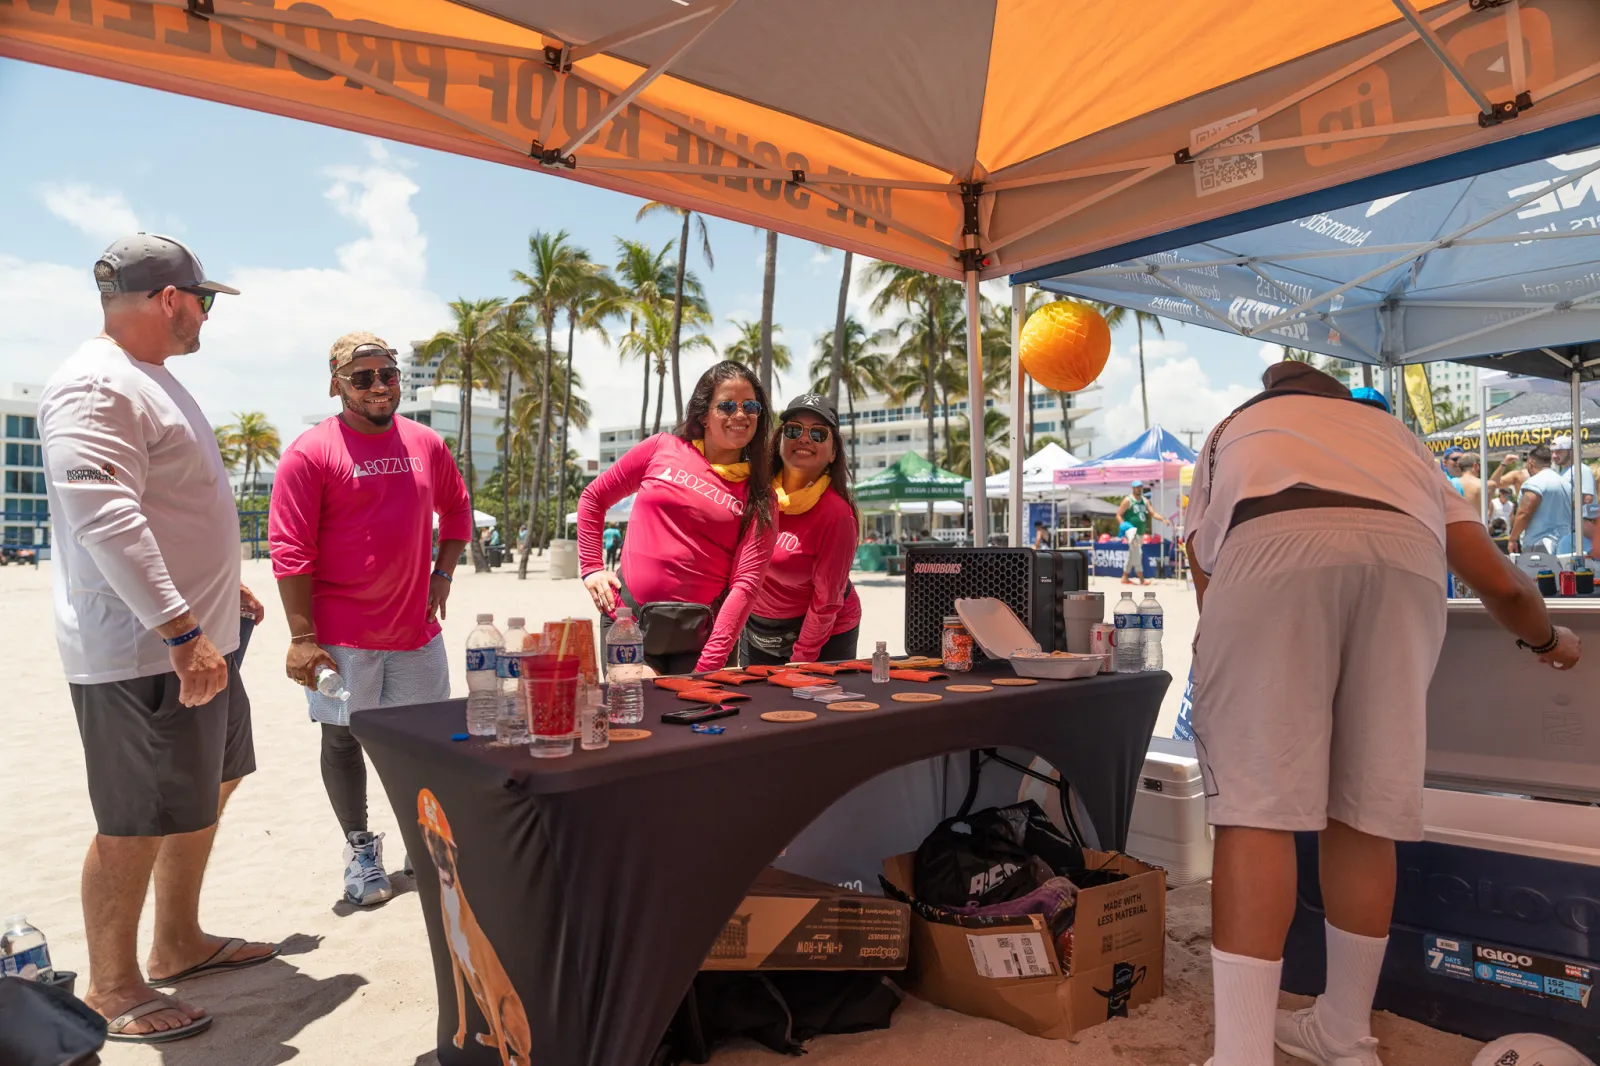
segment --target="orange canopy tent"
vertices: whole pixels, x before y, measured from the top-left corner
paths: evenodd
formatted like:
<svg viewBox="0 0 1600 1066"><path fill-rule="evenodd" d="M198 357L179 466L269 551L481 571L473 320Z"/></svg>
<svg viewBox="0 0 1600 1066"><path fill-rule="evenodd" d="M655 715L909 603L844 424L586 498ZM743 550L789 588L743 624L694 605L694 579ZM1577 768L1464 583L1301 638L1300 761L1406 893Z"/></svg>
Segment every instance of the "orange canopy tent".
<svg viewBox="0 0 1600 1066"><path fill-rule="evenodd" d="M1240 0L1227 4L1154 0L609 0L147 0L0 0L0 54L553 173L966 280L972 308L979 278L1079 269L1274 222L1381 195L1386 179L1451 157L1483 171L1563 149L1600 111L1600 5L1590 0ZM969 337L970 389L981 395L980 345ZM985 514L981 481L973 486L976 514Z"/></svg>

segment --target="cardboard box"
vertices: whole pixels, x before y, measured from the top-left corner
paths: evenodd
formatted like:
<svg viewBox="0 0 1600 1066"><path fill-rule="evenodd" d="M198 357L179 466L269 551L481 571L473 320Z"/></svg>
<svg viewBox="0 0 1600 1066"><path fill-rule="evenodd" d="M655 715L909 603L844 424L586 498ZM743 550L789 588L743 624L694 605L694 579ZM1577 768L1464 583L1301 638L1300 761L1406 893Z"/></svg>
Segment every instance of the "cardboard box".
<svg viewBox="0 0 1600 1066"><path fill-rule="evenodd" d="M1131 858L1085 850L1089 868L1103 867L1129 875L1125 880L1080 891L1076 907L1072 954L1065 967L1042 916L994 921L979 925L954 925L931 922L914 912L911 916L911 961L905 984L914 995L949 1009L997 1020L1033 1035L1060 1040L1161 996L1164 982L1165 877L1161 871ZM914 855L907 852L884 862L885 879L910 895Z"/></svg>
<svg viewBox="0 0 1600 1066"><path fill-rule="evenodd" d="M725 927L704 963L702 970L902 970L908 962L910 909L903 903L858 893L769 867L762 873Z"/></svg>

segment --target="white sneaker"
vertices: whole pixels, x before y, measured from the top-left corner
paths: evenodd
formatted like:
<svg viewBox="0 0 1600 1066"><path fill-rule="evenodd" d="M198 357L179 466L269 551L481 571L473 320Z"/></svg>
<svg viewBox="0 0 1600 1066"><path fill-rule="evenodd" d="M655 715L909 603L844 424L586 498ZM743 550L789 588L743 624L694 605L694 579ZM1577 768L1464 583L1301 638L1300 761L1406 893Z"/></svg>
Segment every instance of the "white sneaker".
<svg viewBox="0 0 1600 1066"><path fill-rule="evenodd" d="M1277 1047L1294 1057L1323 1066L1382 1066L1377 1053L1379 1042L1375 1037L1364 1038L1352 1046L1337 1046L1323 1031L1315 1019L1313 1007L1293 1012L1279 1009L1276 1014L1274 1039Z"/></svg>
<svg viewBox="0 0 1600 1066"><path fill-rule="evenodd" d="M369 906L388 901L394 894L394 890L383 869L381 841L384 835L365 832L350 833L344 852L346 863L344 874L345 898L357 906Z"/></svg>

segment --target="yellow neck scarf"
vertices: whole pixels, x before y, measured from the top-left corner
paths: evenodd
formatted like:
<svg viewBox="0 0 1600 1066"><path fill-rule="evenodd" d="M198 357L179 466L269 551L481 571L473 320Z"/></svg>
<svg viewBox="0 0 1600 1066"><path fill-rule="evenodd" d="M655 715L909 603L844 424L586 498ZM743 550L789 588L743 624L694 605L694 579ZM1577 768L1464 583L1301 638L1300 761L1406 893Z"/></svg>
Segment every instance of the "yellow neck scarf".
<svg viewBox="0 0 1600 1066"><path fill-rule="evenodd" d="M713 471L726 481L733 482L742 482L750 477L750 463L745 461L728 464L709 463ZM693 440L692 445L704 456L705 448L703 440Z"/></svg>
<svg viewBox="0 0 1600 1066"><path fill-rule="evenodd" d="M773 479L773 489L780 513L788 515L801 515L813 508L827 490L831 481L830 475L824 474L815 481L792 494L786 493L782 486L781 476Z"/></svg>

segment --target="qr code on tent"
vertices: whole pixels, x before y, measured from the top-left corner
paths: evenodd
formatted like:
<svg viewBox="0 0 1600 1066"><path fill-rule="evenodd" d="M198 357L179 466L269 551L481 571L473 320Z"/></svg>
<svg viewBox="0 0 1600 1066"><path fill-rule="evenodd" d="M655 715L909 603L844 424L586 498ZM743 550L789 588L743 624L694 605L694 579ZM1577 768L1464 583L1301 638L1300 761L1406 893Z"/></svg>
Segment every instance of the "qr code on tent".
<svg viewBox="0 0 1600 1066"><path fill-rule="evenodd" d="M1199 158L1194 165L1196 195L1202 197L1234 187L1262 180L1264 176L1264 156L1260 153ZM1255 114L1254 108L1191 131L1191 152L1196 152L1216 142L1219 149L1235 149L1239 146L1260 143L1260 125L1253 125L1237 131L1218 143L1218 135L1238 122Z"/></svg>

